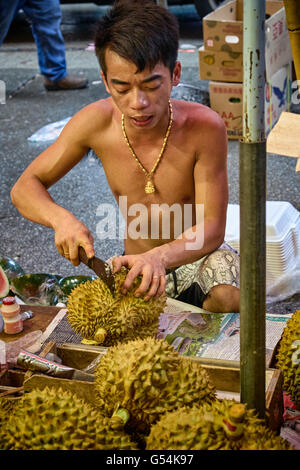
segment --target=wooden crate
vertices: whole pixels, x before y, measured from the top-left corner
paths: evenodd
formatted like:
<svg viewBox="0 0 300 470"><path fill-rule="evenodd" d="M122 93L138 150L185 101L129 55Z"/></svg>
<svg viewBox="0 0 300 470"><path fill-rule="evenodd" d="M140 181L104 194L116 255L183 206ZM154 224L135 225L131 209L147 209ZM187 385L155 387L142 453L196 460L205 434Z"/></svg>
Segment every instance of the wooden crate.
<svg viewBox="0 0 300 470"><path fill-rule="evenodd" d="M210 359L183 357L186 360L196 360L206 369L212 382L215 386L217 391L217 397L221 399L233 399L240 402L240 372L239 363L234 361L225 361ZM62 359L64 365L78 369L84 369L95 359L100 355L103 356L108 349L100 346L93 346L78 344L71 344L67 343L60 345L53 343L49 343L42 355L52 352ZM94 382L57 378L35 373L31 373L24 380L24 390L28 391L34 388L54 387L69 390L88 401L94 404ZM276 369L266 369L266 406L267 424L273 430L278 431L282 423L283 407L282 380L282 374L280 370Z"/></svg>
<svg viewBox="0 0 300 470"><path fill-rule="evenodd" d="M188 358L190 359L197 360L207 371L212 382L215 386L217 391L217 397L220 399L233 399L240 403L240 366L238 361L224 361L216 359L198 358ZM284 407L283 402L283 380L282 371L278 369L268 368L266 370L265 382L266 388L266 399L265 403L266 409L266 416L268 427L278 432L282 424Z"/></svg>
<svg viewBox="0 0 300 470"><path fill-rule="evenodd" d="M9 370L5 369L0 374L0 396L10 396L14 395L19 397L23 390L23 385L25 373L24 371Z"/></svg>

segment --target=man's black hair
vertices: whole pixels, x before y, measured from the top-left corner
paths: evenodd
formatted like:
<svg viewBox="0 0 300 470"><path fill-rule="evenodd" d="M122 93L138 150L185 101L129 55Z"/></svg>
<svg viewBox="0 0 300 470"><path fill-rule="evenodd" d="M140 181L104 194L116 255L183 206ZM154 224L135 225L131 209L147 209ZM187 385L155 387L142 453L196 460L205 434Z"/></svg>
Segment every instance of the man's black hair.
<svg viewBox="0 0 300 470"><path fill-rule="evenodd" d="M107 74L105 59L105 52L107 48L113 51L125 59L134 63L137 67L137 72L141 72L147 67L153 69L157 63L161 62L170 69L171 76L177 60L179 37L179 27L176 17L165 8L159 6L150 0L118 0L108 12L99 20L95 36L95 44L96 54L105 77Z"/></svg>

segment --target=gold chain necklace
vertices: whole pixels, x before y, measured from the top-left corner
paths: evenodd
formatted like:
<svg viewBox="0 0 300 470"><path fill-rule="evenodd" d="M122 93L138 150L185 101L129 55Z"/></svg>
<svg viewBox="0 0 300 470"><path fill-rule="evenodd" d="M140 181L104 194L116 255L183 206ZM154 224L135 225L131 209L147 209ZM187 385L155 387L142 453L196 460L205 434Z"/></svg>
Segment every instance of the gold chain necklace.
<svg viewBox="0 0 300 470"><path fill-rule="evenodd" d="M169 135L171 130L173 119L173 114L171 102L169 100L169 112L170 110L169 118L169 122L166 134L164 138L164 142L159 155L151 171L149 172L146 170L136 155L129 141L128 137L126 133L124 119L124 114L122 114L122 129L125 140L134 158L142 170L146 174L147 180L145 187L145 193L150 194L155 193L156 189L152 181L153 176L156 169L162 157L166 147Z"/></svg>

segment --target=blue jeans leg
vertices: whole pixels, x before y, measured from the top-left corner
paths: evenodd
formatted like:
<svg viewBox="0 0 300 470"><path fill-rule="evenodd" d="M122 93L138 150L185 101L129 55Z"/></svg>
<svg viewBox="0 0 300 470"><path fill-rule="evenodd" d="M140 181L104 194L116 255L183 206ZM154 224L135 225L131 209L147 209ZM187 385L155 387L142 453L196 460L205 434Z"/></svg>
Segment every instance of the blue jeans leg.
<svg viewBox="0 0 300 470"><path fill-rule="evenodd" d="M66 67L65 46L64 39L60 29L61 17L61 10L59 0L26 0L23 6L24 12L31 22L33 36L37 47L38 55L38 60L41 73L50 80L57 81L65 77L67 73Z"/></svg>
<svg viewBox="0 0 300 470"><path fill-rule="evenodd" d="M24 2L25 1L15 0L0 0L0 45L2 44L9 30L11 24L15 16L19 9L21 9Z"/></svg>

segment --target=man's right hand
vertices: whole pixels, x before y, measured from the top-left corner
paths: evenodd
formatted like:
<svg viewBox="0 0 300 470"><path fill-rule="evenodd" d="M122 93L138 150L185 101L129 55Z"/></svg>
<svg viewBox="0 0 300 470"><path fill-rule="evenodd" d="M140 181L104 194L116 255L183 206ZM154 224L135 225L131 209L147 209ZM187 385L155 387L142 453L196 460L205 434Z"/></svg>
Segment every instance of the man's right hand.
<svg viewBox="0 0 300 470"><path fill-rule="evenodd" d="M91 233L87 227L74 216L71 214L62 220L54 227L55 233L55 244L58 251L61 255L67 259L69 259L74 266L78 266L80 263L78 255L78 250L79 246L83 247L89 259L95 255L93 244L94 239Z"/></svg>

